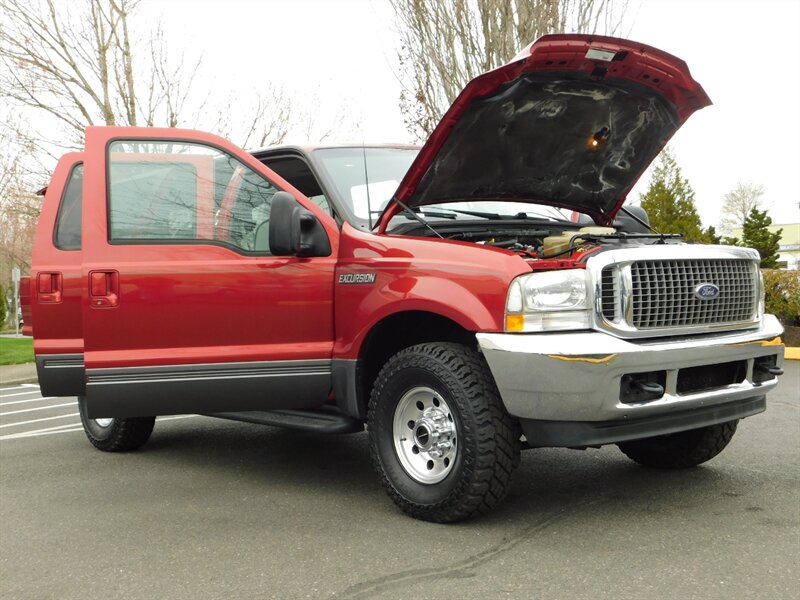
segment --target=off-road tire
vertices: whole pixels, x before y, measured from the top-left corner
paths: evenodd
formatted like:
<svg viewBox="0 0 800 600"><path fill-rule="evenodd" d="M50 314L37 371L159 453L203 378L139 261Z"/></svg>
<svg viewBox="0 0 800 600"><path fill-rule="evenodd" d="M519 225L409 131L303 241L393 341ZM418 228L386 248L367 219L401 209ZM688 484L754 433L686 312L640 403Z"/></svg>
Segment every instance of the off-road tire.
<svg viewBox="0 0 800 600"><path fill-rule="evenodd" d="M486 362L476 351L456 343L428 343L406 348L389 359L376 379L369 403L368 426L372 460L383 486L397 506L408 515L423 520L442 523L463 520L485 512L500 502L509 490L513 471L519 463L521 429L517 421L506 412ZM421 483L409 475L398 458L393 437L394 414L401 397L416 386L426 386L436 391L450 408L457 432L458 448L451 469L442 481L430 484Z"/></svg>
<svg viewBox="0 0 800 600"><path fill-rule="evenodd" d="M122 452L134 450L142 446L150 437L154 427L155 417L119 418L115 418L106 426L101 426L95 419L91 419L86 416L85 398L79 397L79 411L84 431L90 443L98 449L107 452Z"/></svg>
<svg viewBox="0 0 800 600"><path fill-rule="evenodd" d="M715 457L727 446L736 431L738 419L723 423L667 435L631 441L618 444L619 449L632 460L646 467L669 469L680 469L694 467Z"/></svg>

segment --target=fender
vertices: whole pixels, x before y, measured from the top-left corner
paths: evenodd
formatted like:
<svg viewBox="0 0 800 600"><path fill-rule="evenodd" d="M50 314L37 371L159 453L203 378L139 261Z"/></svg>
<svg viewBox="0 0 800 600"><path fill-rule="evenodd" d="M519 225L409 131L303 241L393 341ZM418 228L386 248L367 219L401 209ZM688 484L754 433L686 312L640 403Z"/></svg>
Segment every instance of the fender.
<svg viewBox="0 0 800 600"><path fill-rule="evenodd" d="M517 275L530 271L530 267L518 255L505 250L459 241L399 236L387 240L388 236L362 232L346 224L342 228L339 262L337 266L334 305L336 338L333 350L333 359L356 359L366 335L380 321L398 312L421 311L433 313L452 320L468 331L502 331L506 296L510 281Z"/></svg>
<svg viewBox="0 0 800 600"><path fill-rule="evenodd" d="M364 410L359 401L357 365L364 343L371 331L387 318L401 313L421 312L440 316L471 332L502 332L506 297L510 281L520 273L530 272L530 268L521 257L509 251L460 241L368 233L357 230L346 223L342 227L339 258L334 289L334 318L336 335L332 359L332 381L337 403L345 412L356 418L365 418Z"/></svg>
<svg viewBox="0 0 800 600"><path fill-rule="evenodd" d="M468 331L476 332L503 331L503 306L492 310L482 302L477 293L452 280L446 280L433 276L408 277L386 280L365 295L361 303L347 306L347 312L354 311L358 314L350 323L344 324L345 314L341 314L341 321L337 310L337 324L342 322L343 328L338 328L333 357L354 359L358 357L364 340L372 329L387 318L400 313L417 311L435 314L453 321ZM501 295L504 304L507 286L503 286ZM346 326L347 334L340 336Z"/></svg>

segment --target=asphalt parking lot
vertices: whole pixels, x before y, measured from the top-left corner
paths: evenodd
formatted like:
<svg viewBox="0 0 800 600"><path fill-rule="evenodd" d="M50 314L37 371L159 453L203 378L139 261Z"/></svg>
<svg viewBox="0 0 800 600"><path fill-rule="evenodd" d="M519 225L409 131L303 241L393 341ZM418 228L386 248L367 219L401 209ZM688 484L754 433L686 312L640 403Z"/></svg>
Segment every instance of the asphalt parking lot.
<svg viewBox="0 0 800 600"><path fill-rule="evenodd" d="M486 518L455 525L432 525L400 515L381 489L370 465L365 434L329 438L196 416L159 418L151 441L139 452L111 455L94 450L81 432L74 399L42 399L35 385L0 389L0 596L7 598L444 598L794 598L800 580L800 362L787 362L783 385L771 396L767 413L743 421L730 446L710 464L685 472L658 472L637 467L613 447L587 451L541 450L525 452L509 499Z"/></svg>

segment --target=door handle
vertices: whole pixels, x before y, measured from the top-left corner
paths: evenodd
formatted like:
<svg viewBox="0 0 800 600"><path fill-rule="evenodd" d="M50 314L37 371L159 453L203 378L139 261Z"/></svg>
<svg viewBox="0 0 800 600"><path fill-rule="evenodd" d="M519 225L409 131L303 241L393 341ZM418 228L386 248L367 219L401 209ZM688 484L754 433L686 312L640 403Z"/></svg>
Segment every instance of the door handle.
<svg viewBox="0 0 800 600"><path fill-rule="evenodd" d="M38 298L40 303L60 303L62 299L63 280L61 272L39 272L37 278L37 288Z"/></svg>
<svg viewBox="0 0 800 600"><path fill-rule="evenodd" d="M119 275L117 271L110 270L108 271L91 271L89 274L89 302L91 307L96 308L109 308L118 306L119 300Z"/></svg>

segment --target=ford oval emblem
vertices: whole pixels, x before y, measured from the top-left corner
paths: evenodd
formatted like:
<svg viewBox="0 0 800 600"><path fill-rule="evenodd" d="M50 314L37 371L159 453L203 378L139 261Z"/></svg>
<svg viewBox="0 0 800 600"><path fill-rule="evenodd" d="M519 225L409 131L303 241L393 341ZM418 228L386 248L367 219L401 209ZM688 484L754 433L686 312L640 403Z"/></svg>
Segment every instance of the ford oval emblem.
<svg viewBox="0 0 800 600"><path fill-rule="evenodd" d="M694 291L696 297L702 300L709 300L717 298L720 292L720 290L718 286L712 283L702 283L697 285Z"/></svg>

